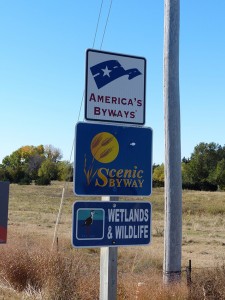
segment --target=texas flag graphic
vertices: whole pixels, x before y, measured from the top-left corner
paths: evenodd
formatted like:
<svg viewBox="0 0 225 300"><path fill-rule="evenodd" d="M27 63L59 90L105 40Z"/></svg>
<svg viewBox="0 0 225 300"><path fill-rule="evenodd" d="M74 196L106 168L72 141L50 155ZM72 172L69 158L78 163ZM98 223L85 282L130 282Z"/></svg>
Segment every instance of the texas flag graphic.
<svg viewBox="0 0 225 300"><path fill-rule="evenodd" d="M125 70L117 60L109 60L102 62L91 67L90 68L92 74L94 78L96 84L98 88L99 89L111 82L123 76L128 75L128 80L130 80L137 76L141 75L142 73L136 68Z"/></svg>

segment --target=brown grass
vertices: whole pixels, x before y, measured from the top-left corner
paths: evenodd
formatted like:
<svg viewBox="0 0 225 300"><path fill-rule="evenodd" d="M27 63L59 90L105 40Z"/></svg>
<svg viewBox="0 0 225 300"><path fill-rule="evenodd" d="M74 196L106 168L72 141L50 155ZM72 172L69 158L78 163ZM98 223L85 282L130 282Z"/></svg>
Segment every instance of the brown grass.
<svg viewBox="0 0 225 300"><path fill-rule="evenodd" d="M8 240L7 245L0 245L0 300L35 299L56 299L67 300L73 299L86 300L99 298L99 249L71 249L72 205L77 198L73 195L71 183L66 191L62 214L57 234L58 240L52 252L51 249L55 223L62 193L63 183L53 182L51 186L42 187L10 185ZM209 289L212 299L225 299L225 271L224 263L225 255L224 251L225 241L225 221L223 209L225 199L223 191L214 193L183 191L183 218L182 279L181 284L167 287L162 282L164 219L163 189L154 189L153 194L149 199L152 203L153 214L152 219L152 242L149 246L137 247L119 247L118 252L118 299L160 300L175 299L199 300L203 299ZM185 268L191 258L193 267L191 289L187 288ZM140 197L132 200L144 200ZM78 200L86 200L80 196ZM123 200L131 200L127 198Z"/></svg>
<svg viewBox="0 0 225 300"><path fill-rule="evenodd" d="M44 247L39 245L34 245L28 249L29 248L18 245L18 248L6 247L0 252L3 259L0 263L0 279L2 283L2 288L4 287L13 291L18 295L28 295L34 298L39 296L42 299L98 299L98 287L95 283L95 276L90 276L89 273L96 274L96 260L94 256L89 257L81 252L73 251L62 252L50 251Z"/></svg>
<svg viewBox="0 0 225 300"><path fill-rule="evenodd" d="M193 281L191 287L189 296L190 300L201 299L225 300L225 287L224 283L225 277L225 265L221 266L223 267L217 267L209 269L197 269L193 271Z"/></svg>

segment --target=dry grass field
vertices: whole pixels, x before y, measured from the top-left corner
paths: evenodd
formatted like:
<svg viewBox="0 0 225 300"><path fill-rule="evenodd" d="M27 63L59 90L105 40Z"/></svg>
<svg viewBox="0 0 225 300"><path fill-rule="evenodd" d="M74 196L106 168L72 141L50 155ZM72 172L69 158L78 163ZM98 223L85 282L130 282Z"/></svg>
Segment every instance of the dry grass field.
<svg viewBox="0 0 225 300"><path fill-rule="evenodd" d="M64 183L60 182L52 182L51 186L22 186L10 184L8 235L7 245L0 245L0 299L60 299L64 300L77 299L86 300L99 298L99 249L74 249L71 245L72 211L72 204L77 199L73 193L72 183L67 184L59 226L57 232L57 241L52 249L53 236ZM166 288L162 283L164 213L164 192L162 188L156 188L148 199L140 197L132 200L148 200L152 203L152 242L149 246L137 247L119 247L118 252L118 299L154 299L158 300L167 299L206 299L209 289L211 294L211 299L225 299L225 289L224 285L225 273L225 192L207 192L183 191L183 235L182 258L182 281L180 285ZM186 280L186 269L190 259L192 263L192 283L191 288L187 287ZM86 198L79 198L79 200L91 200Z"/></svg>

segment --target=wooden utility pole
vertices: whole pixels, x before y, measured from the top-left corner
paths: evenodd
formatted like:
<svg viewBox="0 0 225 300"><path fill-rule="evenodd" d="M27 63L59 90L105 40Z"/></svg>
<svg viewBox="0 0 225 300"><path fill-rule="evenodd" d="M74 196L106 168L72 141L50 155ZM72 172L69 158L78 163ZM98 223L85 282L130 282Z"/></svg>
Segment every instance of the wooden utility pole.
<svg viewBox="0 0 225 300"><path fill-rule="evenodd" d="M179 38L180 0L165 0L164 23L164 111L165 133L165 225L164 248L164 266L163 275L164 283L176 282L180 281L181 273L181 258L182 236L182 190L181 167L181 153L180 130L180 107L179 84Z"/></svg>
<svg viewBox="0 0 225 300"><path fill-rule="evenodd" d="M117 298L117 256L118 248L116 247L101 247L100 252L100 300L116 300ZM112 197L106 196L101 198L104 201L118 201L120 197Z"/></svg>

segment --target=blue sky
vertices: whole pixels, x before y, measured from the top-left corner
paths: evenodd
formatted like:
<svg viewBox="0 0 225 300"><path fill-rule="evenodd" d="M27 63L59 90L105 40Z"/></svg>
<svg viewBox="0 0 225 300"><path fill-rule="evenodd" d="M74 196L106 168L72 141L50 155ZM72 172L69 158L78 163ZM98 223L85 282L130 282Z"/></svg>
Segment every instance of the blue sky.
<svg viewBox="0 0 225 300"><path fill-rule="evenodd" d="M65 160L70 160L76 122L84 120L84 105L80 108L84 89L85 67L85 50L93 47L95 32L100 8L102 0L86 0L81 1L69 0L0 0L0 126L1 130L0 155L0 163L3 158L24 145L51 145L61 149ZM224 146L225 110L225 48L224 21L225 1L195 0L181 0L180 25L180 88L182 157L189 157L199 142L214 142ZM142 56L147 59L146 126L150 126L153 130L153 163L160 163L164 162L164 123L163 100L163 46L164 0L144 0L140 1L128 0L113 0L107 27L102 44L103 34L111 0L104 0L94 48L106 51Z"/></svg>

